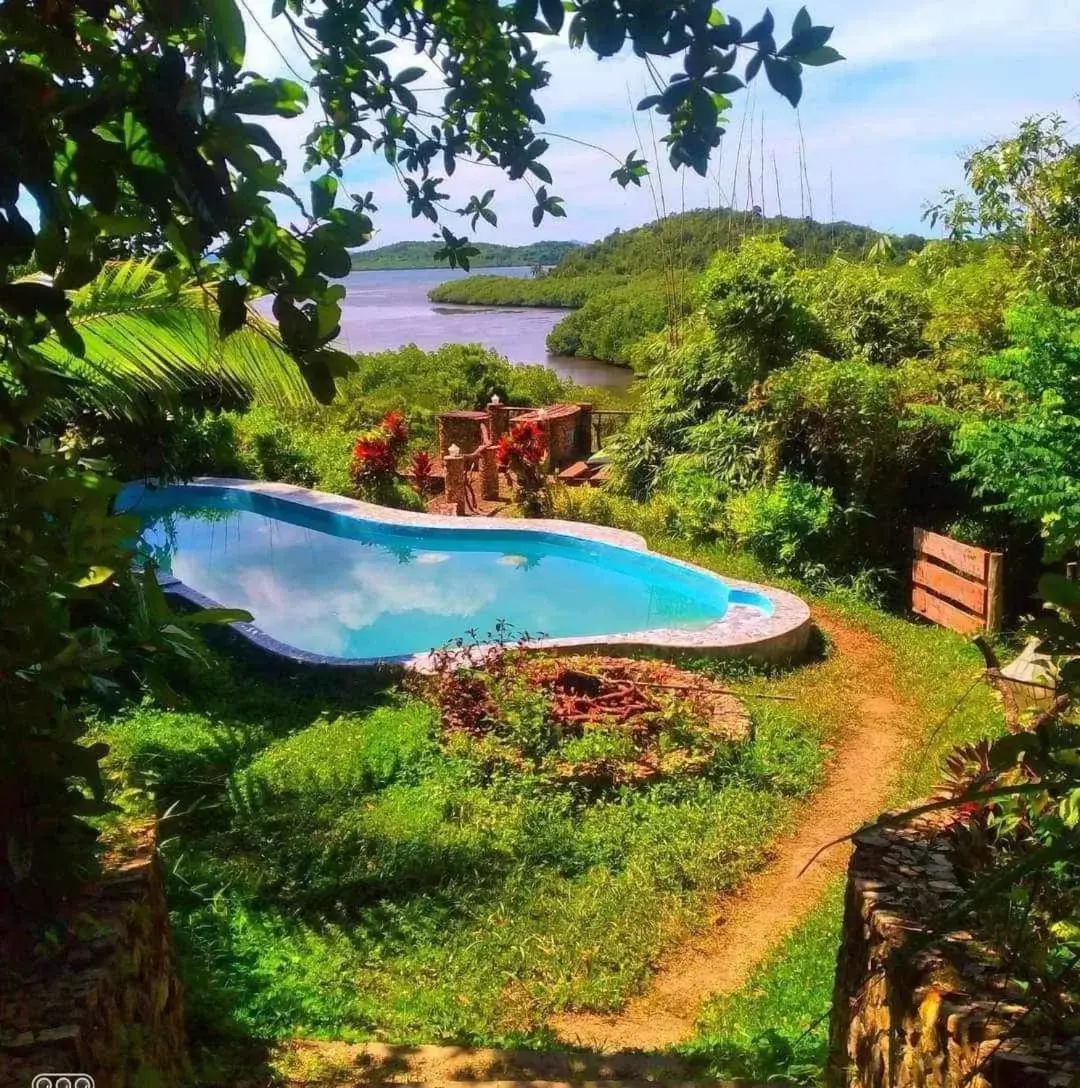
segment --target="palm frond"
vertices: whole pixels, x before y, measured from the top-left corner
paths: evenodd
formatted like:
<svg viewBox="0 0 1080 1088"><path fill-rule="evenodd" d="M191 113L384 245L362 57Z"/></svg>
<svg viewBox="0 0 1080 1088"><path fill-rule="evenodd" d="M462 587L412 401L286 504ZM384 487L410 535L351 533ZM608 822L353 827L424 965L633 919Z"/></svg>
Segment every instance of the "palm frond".
<svg viewBox="0 0 1080 1088"><path fill-rule="evenodd" d="M153 409L171 406L196 389L250 396L275 404L309 403L313 400L295 361L286 352L273 325L250 308L245 325L223 339L218 332L219 315L213 287L190 283L176 286L168 275L154 268L148 261L112 262L89 284L72 293L68 316L86 344L82 359L69 353L54 335L39 343L35 350L50 366L71 378L71 400L113 418L140 419Z"/></svg>

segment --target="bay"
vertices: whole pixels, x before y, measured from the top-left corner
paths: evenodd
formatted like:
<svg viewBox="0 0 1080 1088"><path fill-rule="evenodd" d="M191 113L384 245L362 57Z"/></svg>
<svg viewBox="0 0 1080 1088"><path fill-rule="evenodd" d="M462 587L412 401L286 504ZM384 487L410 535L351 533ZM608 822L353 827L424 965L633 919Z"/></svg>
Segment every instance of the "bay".
<svg viewBox="0 0 1080 1088"><path fill-rule="evenodd" d="M429 351L447 343L479 343L506 356L513 364L543 364L560 375L586 386L626 388L634 377L628 369L601 361L549 354L545 342L548 332L569 311L549 308L466 306L430 302L426 293L437 284L469 275L460 270L438 269L357 270L341 281L346 288L342 319L341 346L353 353L384 351L412 344ZM527 268L484 268L475 274L527 276L532 272Z"/></svg>

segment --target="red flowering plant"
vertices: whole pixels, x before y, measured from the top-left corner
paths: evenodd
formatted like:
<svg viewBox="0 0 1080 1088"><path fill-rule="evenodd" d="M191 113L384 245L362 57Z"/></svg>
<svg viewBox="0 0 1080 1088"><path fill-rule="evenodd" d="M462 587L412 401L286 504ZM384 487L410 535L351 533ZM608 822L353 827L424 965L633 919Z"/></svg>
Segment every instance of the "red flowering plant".
<svg viewBox="0 0 1080 1088"><path fill-rule="evenodd" d="M410 431L408 423L402 412L394 410L386 413L380 425L380 429L385 437L388 444L395 453L402 452L408 440Z"/></svg>
<svg viewBox="0 0 1080 1088"><path fill-rule="evenodd" d="M410 478L412 487L421 498L425 497L431 489L433 478L433 460L426 451L421 450L414 453L410 465Z"/></svg>
<svg viewBox="0 0 1080 1088"><path fill-rule="evenodd" d="M527 513L541 513L544 505L545 483L542 466L547 454L547 442L542 428L536 421L525 421L513 425L509 433L500 438L496 451L497 460L501 469L509 473L514 480L517 501Z"/></svg>
<svg viewBox="0 0 1080 1088"><path fill-rule="evenodd" d="M398 460L408 440L409 430L407 421L401 412L391 411L386 414L375 432L359 436L354 446L349 472L354 489L363 496L381 501L390 501L397 474Z"/></svg>

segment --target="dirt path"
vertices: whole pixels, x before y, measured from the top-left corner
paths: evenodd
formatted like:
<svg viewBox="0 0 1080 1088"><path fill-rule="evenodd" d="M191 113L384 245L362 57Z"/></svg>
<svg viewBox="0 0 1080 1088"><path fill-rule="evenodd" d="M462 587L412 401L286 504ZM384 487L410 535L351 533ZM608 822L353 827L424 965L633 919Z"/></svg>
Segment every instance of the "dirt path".
<svg viewBox="0 0 1080 1088"><path fill-rule="evenodd" d="M851 831L884 808L901 751L912 735L916 706L897 688L891 652L875 638L826 611L815 610L815 620L833 642L836 651L817 668L816 677L800 686L800 702L819 712L822 719L850 726L837 736L825 786L806 805L792 834L776 842L771 862L735 895L718 903L713 927L694 941L676 950L661 963L650 989L615 1015L563 1014L550 1022L562 1042L608 1051L631 1049L656 1050L689 1038L704 998L737 989L766 954L803 920L818 901L828 881L846 866L849 849L837 846L816 860L803 875L802 869L822 845Z"/></svg>

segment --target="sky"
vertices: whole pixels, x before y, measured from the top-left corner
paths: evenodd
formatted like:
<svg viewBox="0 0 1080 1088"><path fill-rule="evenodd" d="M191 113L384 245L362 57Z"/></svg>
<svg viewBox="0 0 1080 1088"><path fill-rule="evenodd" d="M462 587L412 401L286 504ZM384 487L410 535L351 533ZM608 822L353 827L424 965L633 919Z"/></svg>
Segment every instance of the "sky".
<svg viewBox="0 0 1080 1088"><path fill-rule="evenodd" d="M521 182L500 181L494 169L464 164L444 186L453 208L465 205L469 195L495 187L498 227L481 224L475 239L511 245L552 238L588 241L656 218L658 214L697 207L760 205L768 216L812 214L820 220L843 219L895 233L931 231L920 219L924 205L946 187L962 187L964 153L1010 132L1027 114L1057 112L1065 115L1075 139L1080 139L1080 0L807 0L814 23L835 26L831 43L848 59L825 68L804 70L804 97L797 112L769 88L763 76L734 96L729 129L706 180L687 170L674 172L652 145L663 133L663 120L633 111L632 105L649 92L641 61L628 51L601 62L585 49L571 51L564 37L536 39L552 80L541 96L551 148L544 159L555 178L550 190L565 199L566 219L545 219L539 231L531 225L532 194ZM365 153L350 162L343 182L353 192L375 192L375 245L431 238L432 224L412 219L397 180L381 156ZM282 54L303 74L305 67L282 22L260 15L258 27L247 15L248 67L269 75L289 75ZM636 148L651 162L651 185L623 190L609 177L615 164L607 154L572 141L585 140L621 158ZM268 123L290 161L289 183L307 188L299 147L312 118ZM762 15L762 0L736 0L719 6L748 25ZM418 82L421 104L431 109L440 97L434 76ZM799 3L773 3L778 28L789 27ZM410 51L387 55L394 69L419 63ZM445 221L458 234L467 222L452 215ZM806 176L800 181L800 123ZM261 14L264 0L249 0L251 10ZM660 70L677 70L676 61L665 61ZM754 154L748 180L747 161L750 147Z"/></svg>

